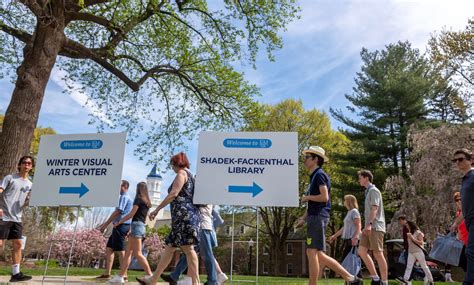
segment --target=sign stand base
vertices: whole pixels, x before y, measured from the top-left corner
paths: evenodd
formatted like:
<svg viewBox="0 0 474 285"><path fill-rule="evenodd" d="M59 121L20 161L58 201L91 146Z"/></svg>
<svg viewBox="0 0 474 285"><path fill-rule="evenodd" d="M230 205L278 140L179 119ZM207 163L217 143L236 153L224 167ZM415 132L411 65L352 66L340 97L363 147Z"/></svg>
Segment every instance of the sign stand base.
<svg viewBox="0 0 474 285"><path fill-rule="evenodd" d="M231 258L230 279L230 284L233 284L233 281L241 283L242 282L254 283L258 284L259 280L259 209L260 208L256 207L256 259L256 263L255 267L256 269L255 277L255 281L251 280L234 280L233 277L233 266L234 250L234 246L235 242L242 242L246 243L249 241L234 241L235 217L235 208L233 209L232 216L232 220L231 241L232 239L231 246Z"/></svg>
<svg viewBox="0 0 474 285"><path fill-rule="evenodd" d="M57 211L56 217L53 230L53 234L50 240L50 244L47 259L45 264L45 268L41 284L44 284L45 280L52 279L63 279L65 284L66 284L70 266L73 249L74 245L75 245L77 228L80 211L81 206L58 206ZM47 274L49 261L51 256L52 249L55 242L63 242L66 241L71 241L71 246L69 252L68 260L67 265L66 272L64 276L48 276ZM59 216L61 207L76 207L77 209L76 213L76 217L74 229L73 238L69 240L56 239L57 230L57 226L59 221Z"/></svg>

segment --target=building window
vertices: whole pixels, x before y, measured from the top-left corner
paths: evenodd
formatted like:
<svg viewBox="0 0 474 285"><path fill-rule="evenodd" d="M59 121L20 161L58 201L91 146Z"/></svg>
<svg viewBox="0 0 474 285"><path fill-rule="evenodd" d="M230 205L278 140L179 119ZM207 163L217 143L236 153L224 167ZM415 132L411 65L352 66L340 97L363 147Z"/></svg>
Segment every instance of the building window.
<svg viewBox="0 0 474 285"><path fill-rule="evenodd" d="M267 263L262 263L262 271L264 274L268 274L268 268L266 264Z"/></svg>
<svg viewBox="0 0 474 285"><path fill-rule="evenodd" d="M288 263L287 266L287 275L292 275L293 273L293 265L292 263Z"/></svg>
<svg viewBox="0 0 474 285"><path fill-rule="evenodd" d="M263 255L269 255L269 248L266 244L263 248Z"/></svg>
<svg viewBox="0 0 474 285"><path fill-rule="evenodd" d="M245 232L245 227L246 226L242 225L240 227L240 234L244 234Z"/></svg>
<svg viewBox="0 0 474 285"><path fill-rule="evenodd" d="M229 236L231 235L231 227L230 226L226 226L225 231L226 235Z"/></svg>
<svg viewBox="0 0 474 285"><path fill-rule="evenodd" d="M287 255L292 255L293 253L293 244L291 243L287 243Z"/></svg>

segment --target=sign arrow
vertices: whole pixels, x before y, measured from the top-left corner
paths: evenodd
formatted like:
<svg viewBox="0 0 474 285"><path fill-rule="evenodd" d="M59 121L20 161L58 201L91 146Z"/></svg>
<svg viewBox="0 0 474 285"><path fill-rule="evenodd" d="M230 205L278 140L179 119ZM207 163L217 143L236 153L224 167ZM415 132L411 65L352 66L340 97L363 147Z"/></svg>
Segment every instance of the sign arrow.
<svg viewBox="0 0 474 285"><path fill-rule="evenodd" d="M79 198L80 198L86 194L89 190L82 182L80 187L60 187L59 192L61 194L79 194Z"/></svg>
<svg viewBox="0 0 474 285"><path fill-rule="evenodd" d="M228 188L228 192L233 193L251 193L253 198L254 197L256 196L264 190L258 185L257 185L254 181L252 186L229 186Z"/></svg>

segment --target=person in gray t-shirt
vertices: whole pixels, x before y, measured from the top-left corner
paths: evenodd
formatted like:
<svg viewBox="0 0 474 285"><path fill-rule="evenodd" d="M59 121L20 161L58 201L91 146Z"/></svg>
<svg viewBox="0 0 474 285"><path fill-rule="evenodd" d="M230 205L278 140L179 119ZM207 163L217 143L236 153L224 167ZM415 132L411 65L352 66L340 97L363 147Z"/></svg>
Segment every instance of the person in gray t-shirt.
<svg viewBox="0 0 474 285"><path fill-rule="evenodd" d="M0 184L0 254L3 253L4 243L4 239L12 240L12 273L10 282L14 282L30 280L32 276L27 276L20 272L21 253L22 241L22 212L24 207L28 206L31 192L32 183L29 179L29 173L34 165L34 159L30 156L24 156L20 158L18 165L18 173L5 176Z"/></svg>
<svg viewBox="0 0 474 285"><path fill-rule="evenodd" d="M361 216L358 209L358 205L357 198L353 195L344 195L344 205L348 211L344 219L344 224L336 233L329 237L329 242L332 243L337 237L341 236L344 241L344 247L341 262L353 248L358 246L360 234L361 234Z"/></svg>
<svg viewBox="0 0 474 285"><path fill-rule="evenodd" d="M386 228L382 195L373 183L373 174L368 170L360 170L358 173L359 184L365 188L364 230L363 229L359 246L359 255L364 262L371 275L372 280L371 284L373 285L377 284L388 285L388 267L383 252L384 237ZM370 249L377 262L381 276L379 277L375 268L374 262L368 252Z"/></svg>

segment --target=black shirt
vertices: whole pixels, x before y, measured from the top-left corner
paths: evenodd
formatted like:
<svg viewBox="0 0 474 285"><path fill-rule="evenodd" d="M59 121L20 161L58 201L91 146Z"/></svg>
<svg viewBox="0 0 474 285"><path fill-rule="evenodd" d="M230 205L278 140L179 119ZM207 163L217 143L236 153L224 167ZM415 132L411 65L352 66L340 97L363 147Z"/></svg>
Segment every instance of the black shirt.
<svg viewBox="0 0 474 285"><path fill-rule="evenodd" d="M133 205L138 205L138 209L136 213L134 215L132 219L132 223L134 221L139 221L145 223L146 218L149 210L149 208L146 203L137 197L138 198L135 198Z"/></svg>
<svg viewBox="0 0 474 285"><path fill-rule="evenodd" d="M320 215L325 217L329 217L331 206L330 194L331 190L331 186L330 177L324 172L322 168L318 168L311 174L310 179L310 185L308 190L307 195L317 195L321 194L319 188L319 187L325 185L328 189L328 194L329 198L327 202L320 202L308 201L308 207L307 211L308 215Z"/></svg>
<svg viewBox="0 0 474 285"><path fill-rule="evenodd" d="M463 214L466 225L469 231L469 224L474 224L474 170L472 169L463 176L461 190L462 210Z"/></svg>

